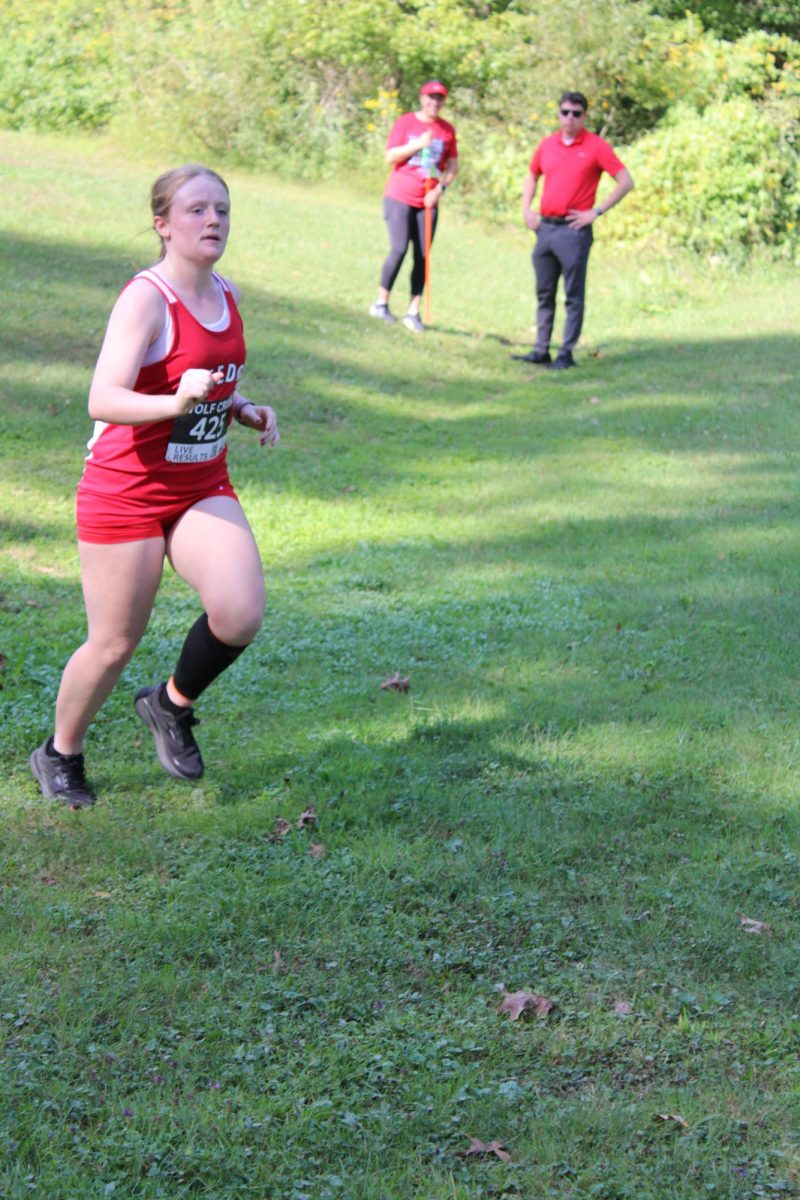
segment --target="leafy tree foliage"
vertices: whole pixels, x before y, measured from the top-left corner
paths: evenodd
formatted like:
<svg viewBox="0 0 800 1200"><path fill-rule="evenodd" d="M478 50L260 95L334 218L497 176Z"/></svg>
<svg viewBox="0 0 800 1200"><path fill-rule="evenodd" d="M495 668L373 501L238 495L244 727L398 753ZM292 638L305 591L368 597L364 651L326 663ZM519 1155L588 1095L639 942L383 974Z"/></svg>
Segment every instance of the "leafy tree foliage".
<svg viewBox="0 0 800 1200"><path fill-rule="evenodd" d="M750 31L762 31L789 35L800 39L800 6L796 0L692 0L691 9L700 19L705 27L713 30L722 37L733 40ZM679 18L684 15L688 6L684 0L654 0L653 10L669 18Z"/></svg>
<svg viewBox="0 0 800 1200"><path fill-rule="evenodd" d="M113 114L118 98L108 24L110 9L109 0L99 0L91 9L78 0L62 0L44 5L41 1L5 0L0 16L0 122L7 127L55 130L75 127L96 128L106 125Z"/></svg>
<svg viewBox="0 0 800 1200"><path fill-rule="evenodd" d="M385 136L397 113L415 106L421 80L441 77L452 90L447 112L457 120L463 157L458 190L465 206L515 217L522 181L533 145L556 125L556 98L564 88L580 89L591 98L590 125L620 147L635 170L637 192L611 224L632 237L652 237L642 197L656 196L669 241L685 240L685 198L694 195L705 232L689 244L709 248L799 245L794 201L798 154L796 131L800 90L800 42L789 37L796 0L717 0L694 4L699 15L686 15L678 0L442 0L130 0L122 6L99 0L91 8L75 0L8 0L0 12L0 123L46 129L114 127L121 138L185 157L189 153L313 177L351 172L382 173ZM697 150L722 122L736 120L737 129L715 153L713 172ZM761 9L767 29L744 28ZM739 9L750 16L737 25Z"/></svg>
<svg viewBox="0 0 800 1200"><path fill-rule="evenodd" d="M796 247L796 231L800 222L800 157L797 152L797 133L800 104L759 107L739 97L710 105L701 113L689 107L676 107L656 130L640 139L625 158L640 186L616 216L614 233L622 240L647 242L659 247L681 246L699 253L738 257L759 246L770 246L791 257Z"/></svg>

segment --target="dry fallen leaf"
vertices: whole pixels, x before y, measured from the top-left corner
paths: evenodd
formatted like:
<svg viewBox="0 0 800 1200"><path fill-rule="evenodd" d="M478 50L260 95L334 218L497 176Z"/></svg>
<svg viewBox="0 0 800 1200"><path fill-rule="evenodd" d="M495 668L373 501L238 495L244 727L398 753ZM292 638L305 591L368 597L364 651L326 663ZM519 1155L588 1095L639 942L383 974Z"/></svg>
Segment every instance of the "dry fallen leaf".
<svg viewBox="0 0 800 1200"><path fill-rule="evenodd" d="M409 678L405 677L401 677L400 673L396 671L392 676L387 679L380 685L382 690L387 690L401 692L408 692L410 684Z"/></svg>
<svg viewBox="0 0 800 1200"><path fill-rule="evenodd" d="M487 1144L479 1139L469 1137L470 1146L465 1150L459 1151L458 1155L463 1158L476 1157L480 1157L493 1154L499 1159L504 1162L512 1162L511 1156L505 1149L505 1143L496 1139Z"/></svg>
<svg viewBox="0 0 800 1200"><path fill-rule="evenodd" d="M674 1113L658 1113L653 1115L653 1120L659 1122L676 1124L682 1128L688 1129L689 1125L685 1118L680 1114Z"/></svg>
<svg viewBox="0 0 800 1200"><path fill-rule="evenodd" d="M617 1002L614 1006L614 1013L619 1016L627 1016L633 1014L633 1007L630 1002L622 1000Z"/></svg>
<svg viewBox="0 0 800 1200"><path fill-rule="evenodd" d="M317 826L317 815L315 807L312 805L306 808L299 816L296 823L298 829L310 828Z"/></svg>
<svg viewBox="0 0 800 1200"><path fill-rule="evenodd" d="M589 404L596 405L600 403L600 397L594 395L589 398Z"/></svg>
<svg viewBox="0 0 800 1200"><path fill-rule="evenodd" d="M740 925L744 931L753 934L762 934L767 936L771 936L771 926L764 922L746 917L739 913Z"/></svg>
<svg viewBox="0 0 800 1200"><path fill-rule="evenodd" d="M324 857L327 852L326 846L322 843L313 843L309 849L309 855L313 858L318 859Z"/></svg>
<svg viewBox="0 0 800 1200"><path fill-rule="evenodd" d="M502 1001L498 1009L499 1014L507 1014L512 1021L518 1020L524 1013L533 1012L538 1019L544 1018L555 1006L555 1002L545 997L529 991L520 991L513 993L504 993Z"/></svg>
<svg viewBox="0 0 800 1200"><path fill-rule="evenodd" d="M272 966L275 971L279 971L284 969L285 965L281 951L276 948L273 958Z"/></svg>
<svg viewBox="0 0 800 1200"><path fill-rule="evenodd" d="M273 840L285 837L291 831L291 825L289 821L281 817L276 817L274 823L271 838Z"/></svg>

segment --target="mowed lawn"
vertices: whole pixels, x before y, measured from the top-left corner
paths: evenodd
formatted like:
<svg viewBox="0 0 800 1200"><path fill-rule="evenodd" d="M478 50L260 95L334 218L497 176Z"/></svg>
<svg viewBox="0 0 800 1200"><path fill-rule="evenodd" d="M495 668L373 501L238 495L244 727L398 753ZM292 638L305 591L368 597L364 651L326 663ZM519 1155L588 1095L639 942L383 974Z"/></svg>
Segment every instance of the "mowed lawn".
<svg viewBox="0 0 800 1200"><path fill-rule="evenodd" d="M798 285L790 267L656 260L603 248L614 214L598 227L580 369L555 376L509 359L530 346L533 299L529 234L462 220L453 187L433 255L433 329L422 338L367 318L385 248L379 192L231 173L233 232L223 268L241 284L249 355L244 392L277 408L283 443L271 453L237 427L230 434L231 471L264 556L271 600L263 633L198 707L207 774L196 788L163 775L131 707L135 688L166 677L198 605L167 571L148 633L89 737L86 766L100 798L93 811L72 814L41 798L26 757L49 732L61 667L85 632L73 528L73 495L90 429L85 396L109 309L128 276L153 259L146 193L165 162L135 162L111 144L34 138L2 132L2 545L0 549L0 849L0 1198L202 1197L272 1200L541 1200L741 1200L798 1193L800 1003L798 794L800 775ZM505 994L525 990L554 1002L549 1012L513 1020L497 1011ZM380 688L397 671L408 692ZM403 312L405 270L392 305Z"/></svg>

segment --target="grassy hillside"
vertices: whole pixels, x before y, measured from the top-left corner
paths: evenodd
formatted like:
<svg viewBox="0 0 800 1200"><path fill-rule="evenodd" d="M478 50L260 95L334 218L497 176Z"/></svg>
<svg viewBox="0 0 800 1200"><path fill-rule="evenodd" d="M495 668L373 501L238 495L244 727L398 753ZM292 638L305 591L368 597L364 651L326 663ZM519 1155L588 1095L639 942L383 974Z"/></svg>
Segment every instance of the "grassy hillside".
<svg viewBox="0 0 800 1200"><path fill-rule="evenodd" d="M84 632L71 506L89 427L84 398L107 315L119 286L152 255L145 194L162 163L131 163L108 146L4 134L3 375L0 715L2 871L0 1010L0 1197L116 1197L434 1200L505 1196L619 1200L739 1200L796 1192L798 1000L798 430L795 353L800 301L793 277L772 267L739 276L706 266L607 257L597 237L580 369L555 377L509 359L530 343L533 309L529 235L464 224L445 212L433 259L433 330L421 338L366 317L385 247L378 195L233 175L234 230L224 267L242 286L249 355L246 390L277 407L284 443L269 454L237 427L231 434L231 470L266 560L271 609L259 640L200 704L207 775L187 788L161 774L132 712L134 689L167 674L197 605L182 584L166 577L147 636L89 737L87 763L100 803L78 815L44 802L26 768L27 753L48 733L61 667ZM556 1002L545 1018L513 1022L496 1012L503 993L523 988ZM511 1158L463 1156L472 1138L503 1141ZM395 670L411 680L407 695L379 687ZM296 828L310 804L318 826Z"/></svg>

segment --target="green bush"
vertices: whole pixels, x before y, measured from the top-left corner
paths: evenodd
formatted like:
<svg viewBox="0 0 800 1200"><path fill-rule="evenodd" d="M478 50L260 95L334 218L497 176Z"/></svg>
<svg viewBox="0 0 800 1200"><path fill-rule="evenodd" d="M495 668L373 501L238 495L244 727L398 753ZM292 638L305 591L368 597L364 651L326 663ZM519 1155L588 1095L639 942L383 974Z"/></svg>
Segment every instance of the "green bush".
<svg viewBox="0 0 800 1200"><path fill-rule="evenodd" d="M356 173L377 187L386 133L397 113L415 106L420 80L440 76L452 90L446 113L457 124L461 149L460 204L467 209L517 221L521 185L534 144L557 125L556 98L565 87L582 90L590 97L590 126L616 145L627 145L639 188L612 224L630 238L655 237L714 248L796 242L794 125L800 89L800 44L782 33L753 31L730 43L689 14L670 20L639 0L417 0L132 0L124 5L98 0L91 7L74 0L8 0L0 11L0 123L16 127L113 129L118 139L169 155L239 163L312 178ZM737 113L735 131L718 147L711 136L717 111ZM656 235L650 229L642 205L651 194L665 211ZM687 233L685 207L697 213L702 229ZM708 138L709 157L696 150Z"/></svg>
<svg viewBox="0 0 800 1200"><path fill-rule="evenodd" d="M726 39L734 40L751 31L760 30L772 33L786 34L795 38L800 38L800 8L795 0L692 0L689 6L686 0L652 0L653 10L669 18L682 18L688 6L704 25Z"/></svg>
<svg viewBox="0 0 800 1200"><path fill-rule="evenodd" d="M117 92L109 27L110 6L107 0L98 0L90 10L78 0L59 0L55 3L44 3L40 0L6 0L0 13L0 124L12 128L32 128L40 130L93 129L107 125L117 103Z"/></svg>
<svg viewBox="0 0 800 1200"><path fill-rule="evenodd" d="M800 98L800 43L785 36L757 32L748 34L733 43L723 43L724 52L721 58L721 89L727 97L742 95L761 100L771 95Z"/></svg>
<svg viewBox="0 0 800 1200"><path fill-rule="evenodd" d="M115 42L123 95L118 111L129 127L137 125L158 139L200 146L215 154L229 154L307 174L320 174L342 158L353 161L374 148L374 103L383 94L393 97L392 113L415 106L420 82L437 74L468 103L486 88L493 70L493 54L505 32L500 13L478 18L464 0L421 0L401 7L395 0L347 0L315 6L299 0L272 1L254 7L246 0L188 0L165 19L162 10L129 10L116 19Z"/></svg>
<svg viewBox="0 0 800 1200"><path fill-rule="evenodd" d="M709 106L702 114L689 108L675 109L659 129L639 140L624 156L638 186L608 224L619 240L648 243L656 247L681 246L700 253L740 256L757 247L779 247L787 254L797 254L797 229L800 218L800 149L796 134L800 103L795 100L774 100L768 107L758 107L741 98Z"/></svg>

